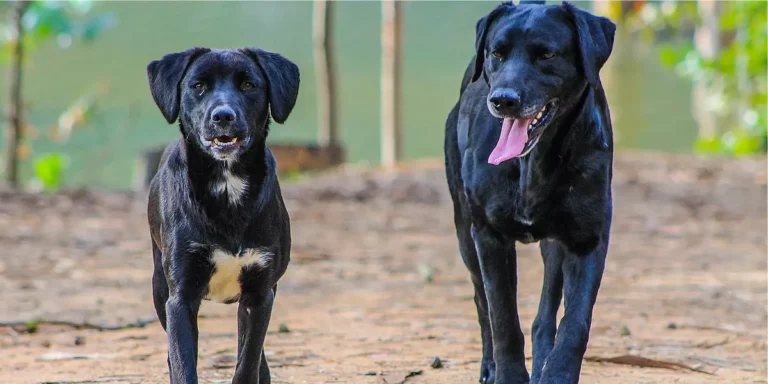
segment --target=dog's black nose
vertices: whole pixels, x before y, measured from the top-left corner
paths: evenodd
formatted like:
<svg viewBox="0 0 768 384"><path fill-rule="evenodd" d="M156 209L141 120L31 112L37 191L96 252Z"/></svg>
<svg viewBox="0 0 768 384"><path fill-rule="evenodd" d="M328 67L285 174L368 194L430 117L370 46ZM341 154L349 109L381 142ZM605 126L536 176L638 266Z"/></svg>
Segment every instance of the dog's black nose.
<svg viewBox="0 0 768 384"><path fill-rule="evenodd" d="M520 97L517 92L507 89L495 90L489 100L495 109L502 114L515 114L520 106Z"/></svg>
<svg viewBox="0 0 768 384"><path fill-rule="evenodd" d="M234 122L236 118L236 114L232 108L228 106L218 106L212 111L211 115L211 119L215 124L220 125L225 125Z"/></svg>

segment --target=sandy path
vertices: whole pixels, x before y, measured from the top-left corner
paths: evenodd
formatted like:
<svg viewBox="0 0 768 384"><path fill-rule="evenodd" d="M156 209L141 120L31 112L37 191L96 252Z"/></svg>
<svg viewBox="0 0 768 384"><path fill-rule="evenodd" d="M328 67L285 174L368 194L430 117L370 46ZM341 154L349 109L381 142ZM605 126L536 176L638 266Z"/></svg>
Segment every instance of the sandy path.
<svg viewBox="0 0 768 384"><path fill-rule="evenodd" d="M281 282L266 346L275 383L475 383L479 372L480 342L469 277L458 255L449 202L440 165L426 162L391 174L352 170L323 175L284 188L292 217L294 244L291 267ZM617 157L614 187L616 206L609 259L596 310L588 357L635 355L683 364L709 373L586 362L582 374L583 383L766 383L766 158L734 161L629 154ZM154 316L149 285L151 266L142 199L122 194L75 191L54 196L37 196L0 193L0 293L0 321L50 319L119 324ZM103 332L41 325L35 334L0 326L0 383L82 382L139 383L167 383L165 337L158 323L153 323L142 329ZM202 309L200 382L223 383L231 379L235 339L234 307L208 303ZM530 356L530 328L538 302L542 267L536 244L519 248L520 312ZM434 355L444 360L443 369L429 367ZM278 332L282 323L291 332Z"/></svg>

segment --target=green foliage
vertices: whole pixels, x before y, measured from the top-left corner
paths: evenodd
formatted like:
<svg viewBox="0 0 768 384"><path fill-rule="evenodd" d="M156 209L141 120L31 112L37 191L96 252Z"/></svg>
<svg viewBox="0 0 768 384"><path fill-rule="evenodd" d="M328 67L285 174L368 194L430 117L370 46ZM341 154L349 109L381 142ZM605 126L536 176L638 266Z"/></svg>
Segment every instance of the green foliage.
<svg viewBox="0 0 768 384"><path fill-rule="evenodd" d="M27 332L31 334L35 333L38 331L39 323L38 321L27 321L26 323L25 321L26 331Z"/></svg>
<svg viewBox="0 0 768 384"><path fill-rule="evenodd" d="M696 49L692 41L693 31L703 23L699 18L698 3L691 1L645 2L636 12L629 14L625 22L639 34L660 43L660 59L662 63L674 68L678 74L696 83L704 85L712 97L708 101L709 106L717 115L722 126L713 136L700 137L694 146L698 152L743 155L766 151L768 112L766 108L768 83L766 77L768 70L768 5L761 1L746 1L720 2L719 23L721 48L716 58L710 59Z"/></svg>
<svg viewBox="0 0 768 384"><path fill-rule="evenodd" d="M44 1L30 1L24 11L22 18L23 40L25 55L54 38L61 49L69 49L75 41L90 42L106 30L114 26L116 22L115 14L107 13L89 17L93 4L92 0L76 0L64 1L46 0ZM51 140L61 142L67 140L73 128L82 127L93 117L97 96L104 91L99 91L94 94L81 97L62 113L54 130L51 131ZM61 185L62 173L66 167L65 157L59 153L46 153L37 157L34 164L34 172L37 180L49 191L58 189ZM0 20L0 30L5 30L11 33L0 34L0 59L10 59L18 40L18 33L9 25L4 25ZM4 1L0 7L0 14L9 13L19 3ZM24 140L24 148L28 149L28 140Z"/></svg>
<svg viewBox="0 0 768 384"><path fill-rule="evenodd" d="M66 49L72 46L73 41L90 42L102 32L114 26L116 21L115 15L111 13L105 13L87 19L92 7L92 1L83 0L57 1L31 1L23 14L22 21L25 50L30 51L55 38L59 47ZM0 58L7 59L16 43L17 37L12 33L0 37Z"/></svg>
<svg viewBox="0 0 768 384"><path fill-rule="evenodd" d="M44 189L48 191L56 191L60 186L62 177L61 176L67 164L66 158L63 154L57 153L47 153L38 157L34 165L34 172L36 177L41 183Z"/></svg>

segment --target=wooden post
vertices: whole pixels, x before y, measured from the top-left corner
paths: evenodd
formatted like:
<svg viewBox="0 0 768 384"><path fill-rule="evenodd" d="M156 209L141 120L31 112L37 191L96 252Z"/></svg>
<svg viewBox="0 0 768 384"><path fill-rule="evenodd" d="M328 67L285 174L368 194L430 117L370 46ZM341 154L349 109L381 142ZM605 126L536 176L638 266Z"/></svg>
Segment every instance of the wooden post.
<svg viewBox="0 0 768 384"><path fill-rule="evenodd" d="M333 52L333 17L335 5L335 0L314 0L313 31L315 66L315 71L317 82L318 118L319 122L318 141L320 146L336 146L338 142L337 113L335 73L335 62Z"/></svg>
<svg viewBox="0 0 768 384"><path fill-rule="evenodd" d="M719 18L722 9L722 5L720 1L708 0L698 0L698 12L701 19L701 24L696 27L694 34L694 44L697 49L705 59L710 59L718 56L721 49L720 38L721 38ZM704 82L694 82L692 94L693 114L699 128L699 135L702 137L714 137L717 133L718 120L717 114L712 111L708 101L712 94L710 89Z"/></svg>
<svg viewBox="0 0 768 384"><path fill-rule="evenodd" d="M401 70L401 38L402 2L395 0L382 0L382 62L381 85L381 156L382 164L386 167L393 167L401 158Z"/></svg>
<svg viewBox="0 0 768 384"><path fill-rule="evenodd" d="M24 53L23 46L24 31L22 21L22 17L30 2L23 0L15 3L10 15L10 26L15 39L8 70L8 94L6 112L5 152L4 157L4 176L8 186L15 188L18 184L18 147L22 137L22 73L23 57Z"/></svg>

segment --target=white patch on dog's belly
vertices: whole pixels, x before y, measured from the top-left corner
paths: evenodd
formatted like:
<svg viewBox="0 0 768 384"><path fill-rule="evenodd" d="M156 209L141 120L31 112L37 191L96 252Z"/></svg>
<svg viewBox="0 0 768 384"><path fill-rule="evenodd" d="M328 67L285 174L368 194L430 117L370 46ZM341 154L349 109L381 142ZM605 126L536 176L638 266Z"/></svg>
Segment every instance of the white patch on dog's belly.
<svg viewBox="0 0 768 384"><path fill-rule="evenodd" d="M246 268L252 267L259 268L265 268L268 264L271 253L262 249L252 248L244 251L242 255L238 256L220 249L215 249L210 257L215 268L208 285L208 292L205 299L221 303L231 302L237 300L241 292L240 274Z"/></svg>

